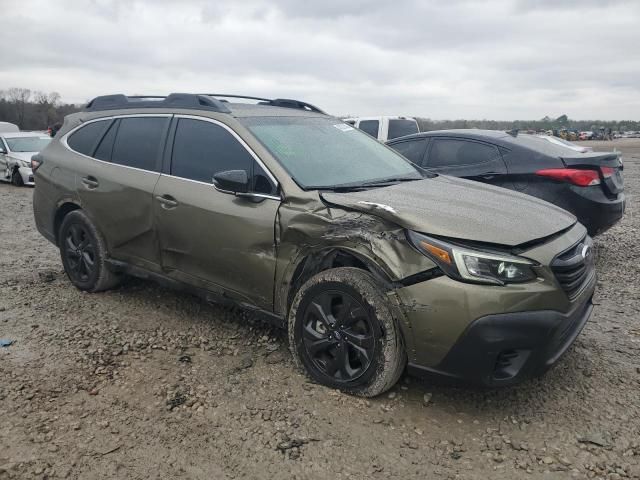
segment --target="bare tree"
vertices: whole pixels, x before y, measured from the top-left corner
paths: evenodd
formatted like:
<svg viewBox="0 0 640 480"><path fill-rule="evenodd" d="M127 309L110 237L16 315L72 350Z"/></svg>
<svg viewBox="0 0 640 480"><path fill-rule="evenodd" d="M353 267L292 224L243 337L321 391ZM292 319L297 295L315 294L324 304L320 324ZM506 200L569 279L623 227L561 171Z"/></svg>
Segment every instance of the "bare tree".
<svg viewBox="0 0 640 480"><path fill-rule="evenodd" d="M50 127L57 117L56 107L59 105L60 99L60 95L56 92L47 93L40 91L36 91L34 94L34 98L37 109L38 116L44 124Z"/></svg>
<svg viewBox="0 0 640 480"><path fill-rule="evenodd" d="M17 120L18 124L21 129L24 127L25 112L26 106L31 96L31 90L24 88L11 88L7 90L7 98L9 102L14 106Z"/></svg>

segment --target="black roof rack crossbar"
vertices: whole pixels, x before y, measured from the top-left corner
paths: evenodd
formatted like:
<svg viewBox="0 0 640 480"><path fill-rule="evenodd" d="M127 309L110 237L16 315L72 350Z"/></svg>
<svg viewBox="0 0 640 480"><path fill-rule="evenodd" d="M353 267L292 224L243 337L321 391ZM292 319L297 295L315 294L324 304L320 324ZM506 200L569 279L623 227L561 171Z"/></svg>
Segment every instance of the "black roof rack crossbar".
<svg viewBox="0 0 640 480"><path fill-rule="evenodd" d="M265 105L305 110L323 114L327 114L323 111L314 105L301 101L292 99L270 99L258 97L228 94L223 94L207 93L199 95L205 95L209 97L236 98L243 99L256 100L261 105Z"/></svg>
<svg viewBox="0 0 640 480"><path fill-rule="evenodd" d="M156 96L152 95L138 96L127 96L122 94L106 95L97 97L86 104L85 111L95 111L133 108L175 108L196 109L212 111L223 113L232 113L224 103L217 99L205 95L184 93L173 93L167 96Z"/></svg>

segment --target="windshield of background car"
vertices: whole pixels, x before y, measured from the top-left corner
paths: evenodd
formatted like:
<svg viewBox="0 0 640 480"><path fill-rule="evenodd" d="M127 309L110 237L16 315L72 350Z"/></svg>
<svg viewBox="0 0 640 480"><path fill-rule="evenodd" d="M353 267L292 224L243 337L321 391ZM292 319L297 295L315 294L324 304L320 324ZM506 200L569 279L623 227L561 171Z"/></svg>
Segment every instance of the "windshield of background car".
<svg viewBox="0 0 640 480"><path fill-rule="evenodd" d="M44 149L51 140L51 137L45 136L40 136L38 137L5 137L5 140L11 152L39 152Z"/></svg>
<svg viewBox="0 0 640 480"><path fill-rule="evenodd" d="M389 119L388 140L396 138L403 136L414 134L419 132L418 126L416 121L408 119Z"/></svg>
<svg viewBox="0 0 640 480"><path fill-rule="evenodd" d="M367 134L334 118L314 117L252 117L240 119L251 132L270 152L282 165L301 188L328 188L372 182L388 179L419 179L423 176L408 161Z"/></svg>

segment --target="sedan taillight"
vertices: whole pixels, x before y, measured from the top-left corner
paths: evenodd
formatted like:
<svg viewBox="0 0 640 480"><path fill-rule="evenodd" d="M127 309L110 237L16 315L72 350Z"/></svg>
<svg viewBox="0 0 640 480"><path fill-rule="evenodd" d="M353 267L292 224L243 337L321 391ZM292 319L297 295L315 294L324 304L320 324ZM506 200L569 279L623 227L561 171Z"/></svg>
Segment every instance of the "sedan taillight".
<svg viewBox="0 0 640 480"><path fill-rule="evenodd" d="M536 175L551 178L558 181L562 181L571 183L575 185L584 187L598 185L600 184L600 179L599 172L595 170L571 169L566 169L560 168L558 169L545 169L536 171Z"/></svg>
<svg viewBox="0 0 640 480"><path fill-rule="evenodd" d="M602 173L604 178L609 178L613 176L615 172L615 169L611 167L600 167L600 169Z"/></svg>

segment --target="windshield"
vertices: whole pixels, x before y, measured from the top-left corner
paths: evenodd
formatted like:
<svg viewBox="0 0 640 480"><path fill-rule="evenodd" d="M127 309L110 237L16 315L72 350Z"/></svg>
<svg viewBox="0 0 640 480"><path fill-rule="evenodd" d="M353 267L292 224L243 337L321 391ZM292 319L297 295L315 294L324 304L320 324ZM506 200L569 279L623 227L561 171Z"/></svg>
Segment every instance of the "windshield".
<svg viewBox="0 0 640 480"><path fill-rule="evenodd" d="M11 152L39 152L46 147L46 146L51 140L51 138L47 136L41 136L37 137L5 137L5 140Z"/></svg>
<svg viewBox="0 0 640 480"><path fill-rule="evenodd" d="M359 130L334 118L316 117L253 117L240 120L282 165L302 188L330 188L363 184L388 180L419 179L423 178L416 168L398 154L383 145L373 138Z"/></svg>
<svg viewBox="0 0 640 480"><path fill-rule="evenodd" d="M409 119L389 119L388 140L408 135L414 134L419 132L417 124L415 120Z"/></svg>

